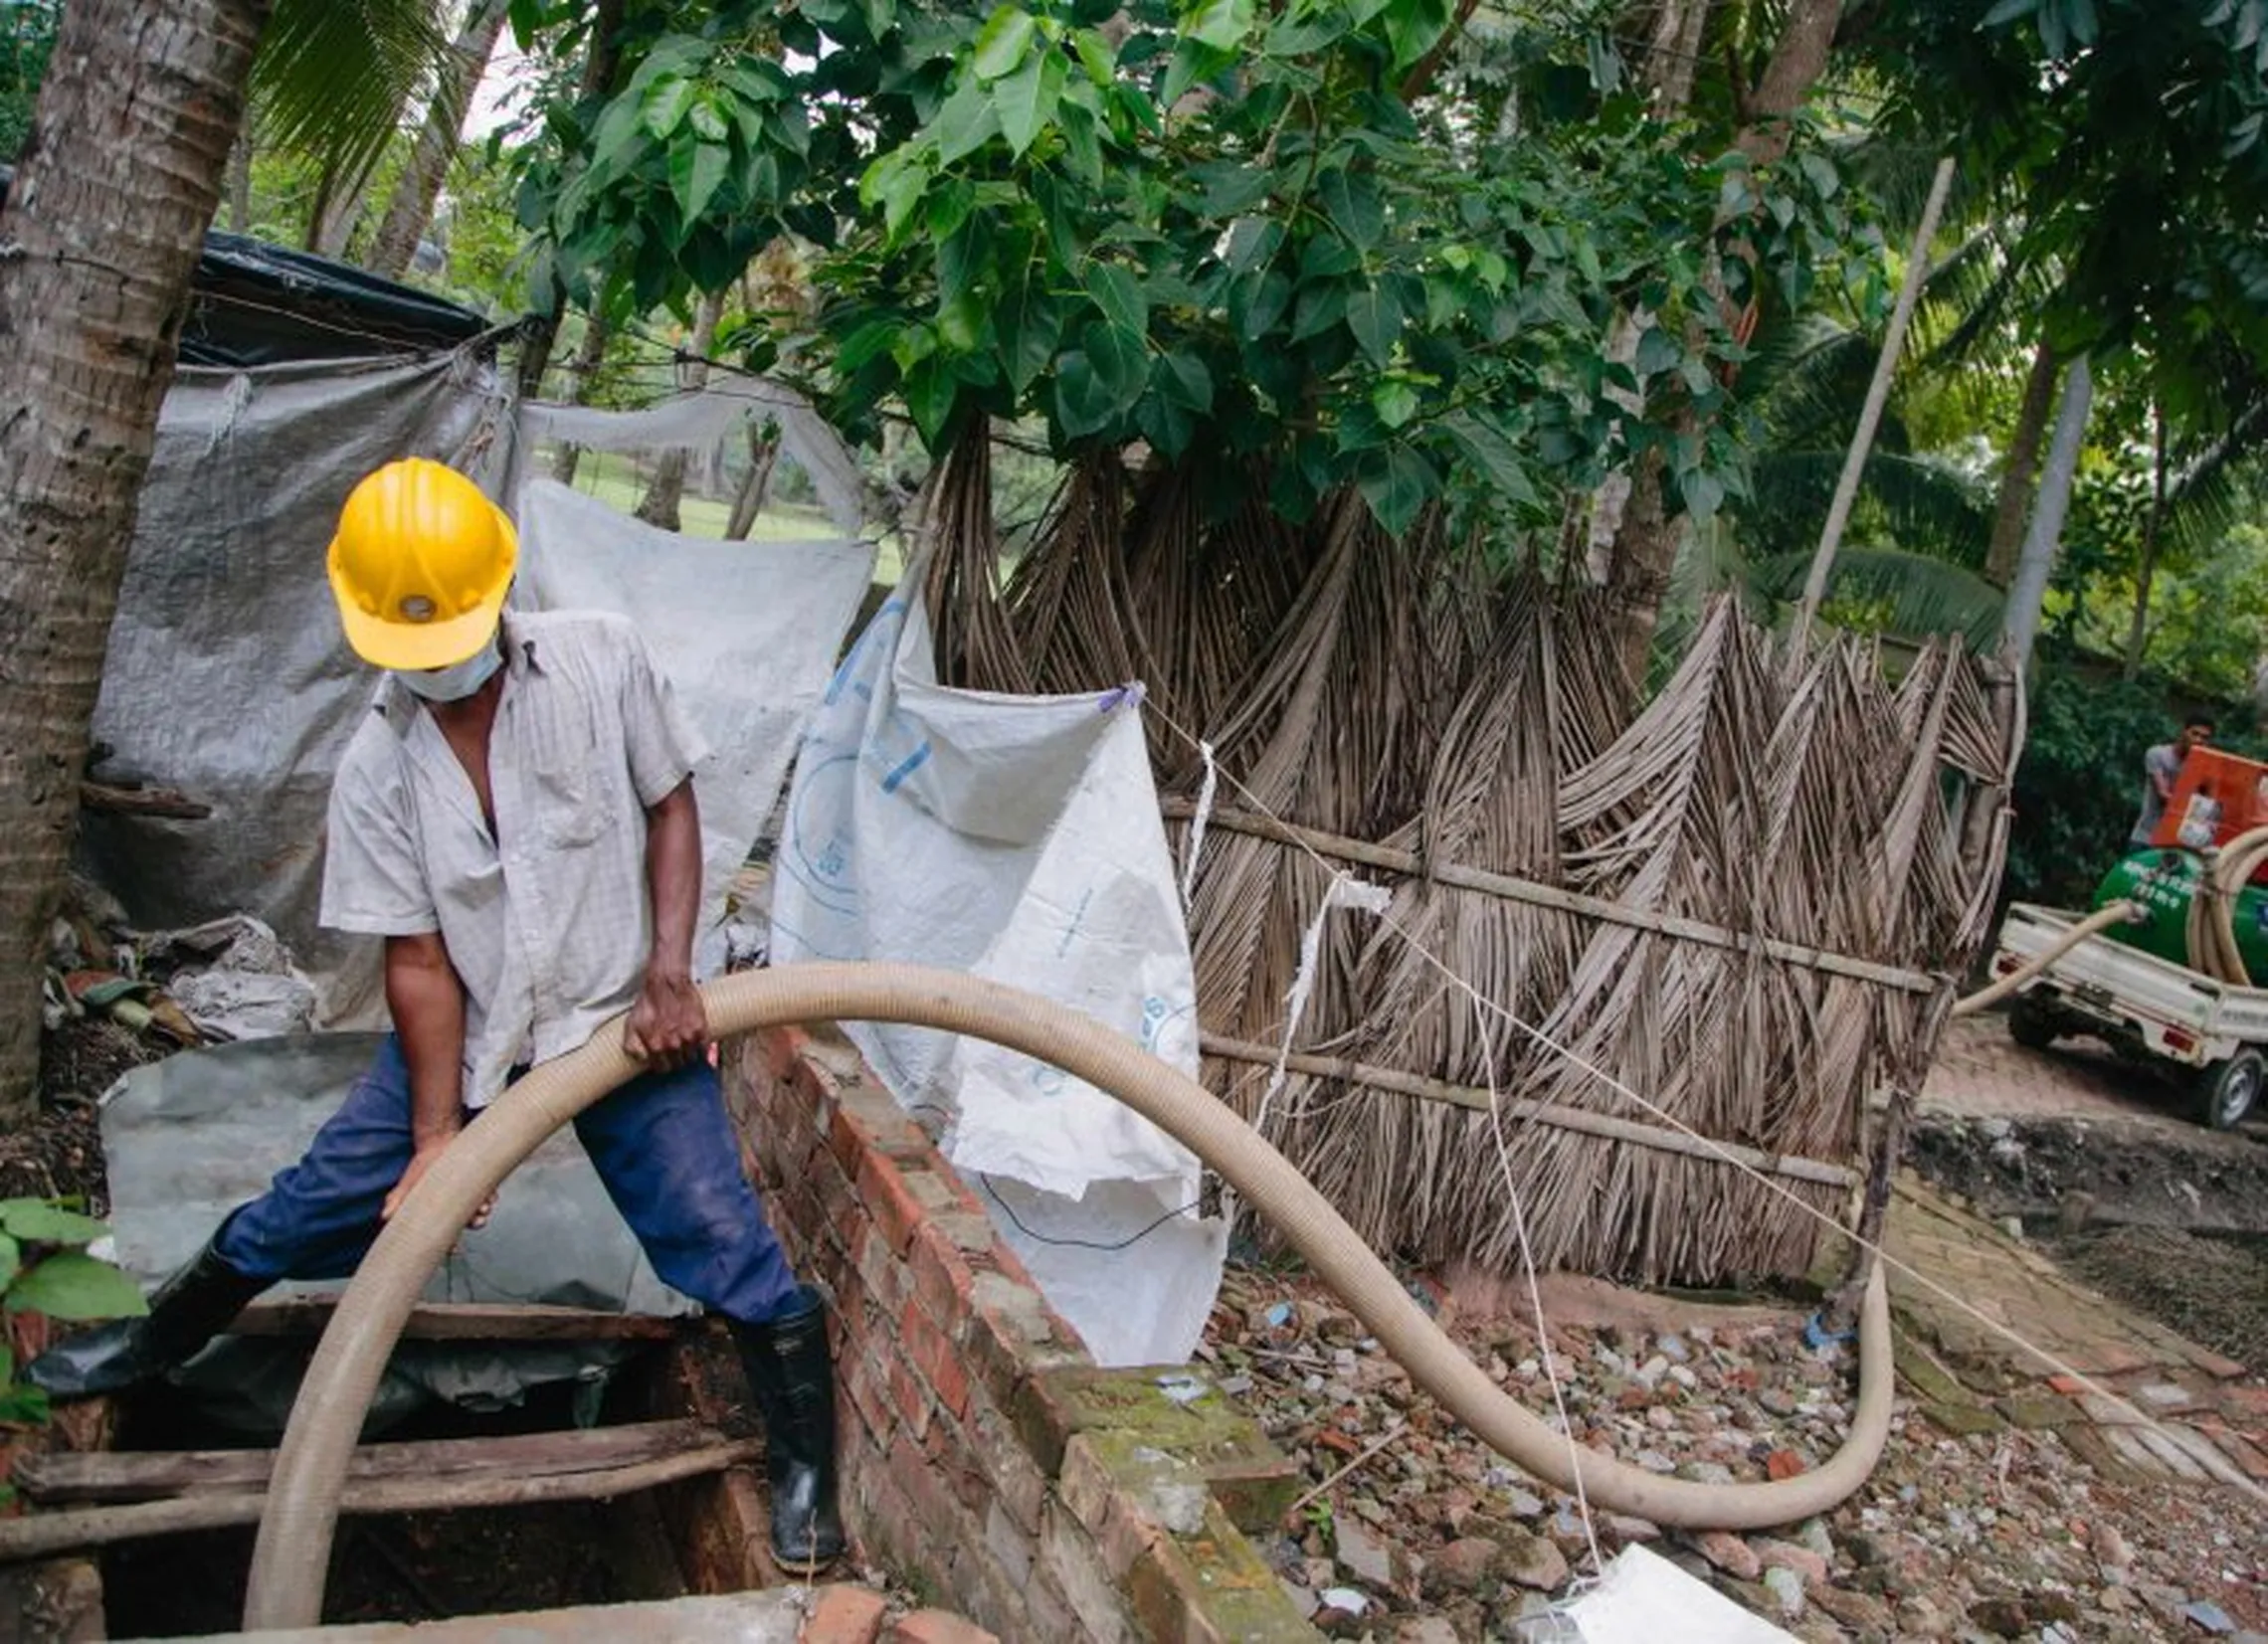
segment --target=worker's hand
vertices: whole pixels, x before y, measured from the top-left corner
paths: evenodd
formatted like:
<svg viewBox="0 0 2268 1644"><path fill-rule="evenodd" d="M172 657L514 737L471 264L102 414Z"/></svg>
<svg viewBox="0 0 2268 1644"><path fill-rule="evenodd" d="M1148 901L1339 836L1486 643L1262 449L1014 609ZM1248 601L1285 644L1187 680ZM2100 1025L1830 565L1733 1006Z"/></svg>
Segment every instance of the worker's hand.
<svg viewBox="0 0 2268 1644"><path fill-rule="evenodd" d="M429 1167L440 1158L451 1138L421 1146L415 1152L401 1179L387 1196L382 1206L381 1219L389 1222ZM486 1224L494 1208L495 1198L492 1193L477 1206L467 1224L469 1230L476 1230Z"/></svg>
<svg viewBox="0 0 2268 1644"><path fill-rule="evenodd" d="M627 1053L653 1068L671 1069L688 1065L704 1051L710 1036L702 998L688 975L650 971L626 1022L624 1044Z"/></svg>

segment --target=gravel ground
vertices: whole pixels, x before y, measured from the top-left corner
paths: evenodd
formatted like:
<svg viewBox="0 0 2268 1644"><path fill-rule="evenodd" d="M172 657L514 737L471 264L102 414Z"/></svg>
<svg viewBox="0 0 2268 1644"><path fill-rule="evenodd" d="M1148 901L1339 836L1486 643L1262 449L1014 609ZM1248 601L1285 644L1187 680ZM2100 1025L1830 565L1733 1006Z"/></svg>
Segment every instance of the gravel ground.
<svg viewBox="0 0 2268 1644"><path fill-rule="evenodd" d="M1601 1553L1640 1541L1804 1640L2033 1640L2045 1644L2115 1644L2268 1633L2268 1511L2219 1490L2113 1485L2049 1433L1941 1434L1902 1400L1888 1453L1861 1495L1830 1516L1762 1536L1668 1535L1641 1521L1596 1516ZM1590 1566L1589 1541L1574 1503L1503 1463L1437 1410L1318 1285L1299 1277L1232 1268L1204 1352L1317 1488L1316 1498L1262 1547L1293 1595L1329 1635L1413 1644L1522 1637L1521 1623L1570 1593ZM1637 1299L1621 1323L1553 1326L1551 1348L1573 1423L1584 1441L1653 1471L1707 1481L1764 1479L1818 1465L1838 1444L1851 1412L1847 1363L1812 1356L1793 1317L1747 1314L1668 1329L1660 1321L1704 1318L1689 1306ZM1411 1286L1498 1383L1540 1414L1553 1409L1541 1344L1513 1313L1475 1313L1421 1279Z"/></svg>
<svg viewBox="0 0 2268 1644"><path fill-rule="evenodd" d="M2102 1232L2090 1231L2051 1241L2047 1247L2056 1260L2103 1293L2152 1316L2195 1342L2248 1366L2268 1365L2268 1235L2203 1235L2168 1227L2128 1226Z"/></svg>

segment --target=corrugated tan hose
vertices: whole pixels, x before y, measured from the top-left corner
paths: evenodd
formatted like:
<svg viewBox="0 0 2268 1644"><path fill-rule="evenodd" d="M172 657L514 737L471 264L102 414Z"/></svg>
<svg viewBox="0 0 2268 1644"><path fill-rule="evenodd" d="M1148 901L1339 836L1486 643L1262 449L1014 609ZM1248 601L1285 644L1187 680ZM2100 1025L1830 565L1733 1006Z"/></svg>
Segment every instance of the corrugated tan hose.
<svg viewBox="0 0 2268 1644"><path fill-rule="evenodd" d="M2268 861L2268 825L2240 833L2216 853L2207 855L2207 874L2192 902L2187 929L2190 968L2230 985L2249 987L2254 985L2236 941L2233 920L2234 903L2263 861Z"/></svg>
<svg viewBox="0 0 2268 1644"><path fill-rule="evenodd" d="M1747 1530L1787 1524L1830 1510L1858 1490L1878 1459L1890 1424L1893 1384L1889 1303L1879 1265L1868 1283L1860 1326L1858 1403L1846 1442L1821 1468L1776 1483L1705 1484L1657 1476L1570 1442L1494 1384L1414 1299L1305 1179L1217 1097L1113 1030L1051 1002L960 973L893 964L804 964L731 976L702 989L711 1027L721 1037L788 1023L845 1020L905 1022L989 1040L1042 1059L1107 1092L1181 1140L1274 1225L1419 1385L1491 1447L1532 1475L1572 1490L1576 1464L1593 1505L1674 1527ZM557 1128L639 1071L611 1024L577 1052L539 1066L509 1089L430 1169L364 1259L315 1351L281 1447L251 1568L245 1629L315 1626L347 1465L376 1385L415 1301L475 1207Z"/></svg>
<svg viewBox="0 0 2268 1644"><path fill-rule="evenodd" d="M2148 916L2139 904L2119 899L2092 913L2041 953L1987 987L1961 999L1952 1006L1952 1015L1963 1016L1985 1009L2018 991L2087 939L2117 923L2140 922ZM2263 838L2268 841L2268 830L2264 830Z"/></svg>

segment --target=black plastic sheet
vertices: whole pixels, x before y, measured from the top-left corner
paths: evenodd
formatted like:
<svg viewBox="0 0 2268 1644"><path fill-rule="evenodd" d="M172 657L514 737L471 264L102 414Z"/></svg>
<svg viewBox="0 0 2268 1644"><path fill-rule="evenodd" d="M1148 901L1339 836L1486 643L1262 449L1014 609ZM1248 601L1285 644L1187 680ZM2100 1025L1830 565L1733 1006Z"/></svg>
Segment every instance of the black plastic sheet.
<svg viewBox="0 0 2268 1644"><path fill-rule="evenodd" d="M333 260L217 230L208 234L192 279L191 301L180 339L182 364L232 368L450 350L494 329L486 317L463 305ZM13 169L0 166L0 206L6 202Z"/></svg>

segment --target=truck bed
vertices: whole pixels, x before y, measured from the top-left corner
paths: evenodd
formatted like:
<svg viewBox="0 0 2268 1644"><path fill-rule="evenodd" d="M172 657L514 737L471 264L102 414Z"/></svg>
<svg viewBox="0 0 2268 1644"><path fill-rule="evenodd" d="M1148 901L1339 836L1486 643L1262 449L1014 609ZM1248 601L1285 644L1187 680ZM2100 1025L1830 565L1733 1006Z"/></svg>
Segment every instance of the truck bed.
<svg viewBox="0 0 2268 1644"><path fill-rule="evenodd" d="M2091 936L2055 962L2022 993L2050 998L2059 1011L2096 1021L2115 1034L2140 1038L2142 1049L2196 1067L2227 1058L2244 1045L2268 1044L2268 989L2232 986L2101 935ZM2010 907L2000 932L1993 974L2004 975L2053 946L2085 916L2021 902Z"/></svg>

